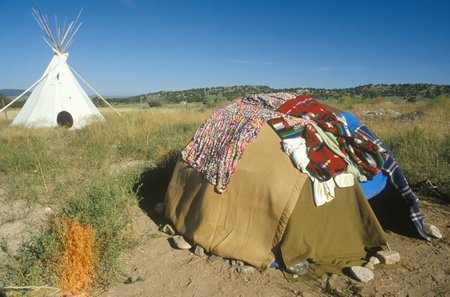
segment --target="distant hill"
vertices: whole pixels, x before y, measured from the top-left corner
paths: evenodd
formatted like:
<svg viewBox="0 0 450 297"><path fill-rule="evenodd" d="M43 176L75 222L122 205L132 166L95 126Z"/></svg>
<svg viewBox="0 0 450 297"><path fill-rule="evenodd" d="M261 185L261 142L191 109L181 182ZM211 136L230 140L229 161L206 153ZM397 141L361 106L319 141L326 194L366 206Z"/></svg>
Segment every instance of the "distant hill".
<svg viewBox="0 0 450 297"><path fill-rule="evenodd" d="M14 89L0 89L0 107L2 107L7 104L18 96L24 92L24 90ZM21 108L24 104L26 100L30 96L31 92L28 92L24 95L20 98L20 99L13 103L10 107L17 108Z"/></svg>
<svg viewBox="0 0 450 297"><path fill-rule="evenodd" d="M450 95L450 85L419 84L370 84L351 88L335 89L311 89L311 95L322 99L337 98L344 96L358 97L362 99L367 99L379 97L397 97L407 99L414 97L418 99L434 98L434 97L442 95Z"/></svg>
<svg viewBox="0 0 450 297"><path fill-rule="evenodd" d="M169 103L192 102L203 102L207 104L233 100L251 93L291 92L308 94L320 100L333 99L337 99L343 96L347 96L370 100L381 96L386 97L395 97L412 101L423 99L432 98L442 95L450 95L450 85L418 84L370 84L356 87L337 89L311 88L298 87L294 88L277 89L266 86L236 86L224 87L202 88L179 91L162 91L125 98L110 98L109 101L115 103L130 103L144 101L157 98Z"/></svg>
<svg viewBox="0 0 450 297"><path fill-rule="evenodd" d="M141 102L145 102L150 100L170 103L191 102L201 102L213 105L222 102L228 101L253 93L291 92L308 94L320 100L334 99L338 99L344 96L369 100L379 97L393 97L413 101L432 98L442 95L446 95L450 96L450 85L418 84L370 84L355 87L338 89L312 88L301 87L278 89L267 86L235 86L223 87L201 88L178 91L162 91L150 93L129 97L109 97L108 101L114 104L123 104ZM0 92L11 99L21 94L24 90L10 89L2 89ZM94 103L99 102L94 96ZM31 94L29 92L23 97L27 97Z"/></svg>
<svg viewBox="0 0 450 297"><path fill-rule="evenodd" d="M16 89L0 89L0 93L6 96L11 97L16 97L20 95L24 90ZM31 93L32 92L28 92L24 95L28 97Z"/></svg>

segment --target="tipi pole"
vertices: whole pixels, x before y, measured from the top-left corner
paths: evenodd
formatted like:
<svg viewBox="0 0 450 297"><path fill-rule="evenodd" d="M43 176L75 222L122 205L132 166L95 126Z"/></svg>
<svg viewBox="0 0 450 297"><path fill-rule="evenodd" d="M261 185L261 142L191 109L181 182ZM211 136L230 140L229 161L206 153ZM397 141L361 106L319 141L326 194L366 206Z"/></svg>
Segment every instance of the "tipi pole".
<svg viewBox="0 0 450 297"><path fill-rule="evenodd" d="M13 100L1 109L0 112L4 111L5 110L16 101L22 97L25 94L39 83L45 78L48 76L48 73L42 77L37 81L33 84L26 90Z"/></svg>
<svg viewBox="0 0 450 297"><path fill-rule="evenodd" d="M8 116L6 110L4 110L5 117L8 121ZM2 101L2 105L4 108L5 104L3 98Z"/></svg>
<svg viewBox="0 0 450 297"><path fill-rule="evenodd" d="M112 109L122 118L124 117L108 102L86 81L68 64L67 64L70 68L77 76L79 78L100 98Z"/></svg>

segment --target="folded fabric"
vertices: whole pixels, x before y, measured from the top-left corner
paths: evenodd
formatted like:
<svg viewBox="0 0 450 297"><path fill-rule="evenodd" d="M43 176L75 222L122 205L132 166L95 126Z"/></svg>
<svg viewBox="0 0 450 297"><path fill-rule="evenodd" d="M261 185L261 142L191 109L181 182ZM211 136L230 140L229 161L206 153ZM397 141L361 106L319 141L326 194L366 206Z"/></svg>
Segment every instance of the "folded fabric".
<svg viewBox="0 0 450 297"><path fill-rule="evenodd" d="M306 146L305 141L304 139L300 137L295 137L297 138L292 138L284 139L282 142L284 150L291 158L291 159L295 166L303 172L305 172L306 168L309 163L309 159L306 152Z"/></svg>
<svg viewBox="0 0 450 297"><path fill-rule="evenodd" d="M350 173L343 173L334 177L334 180L337 186L342 188L345 187L350 187L354 185L354 175Z"/></svg>
<svg viewBox="0 0 450 297"><path fill-rule="evenodd" d="M313 194L314 202L316 206L320 206L328 202L332 201L335 197L335 184L333 179L323 182L315 178L311 178L313 182Z"/></svg>
<svg viewBox="0 0 450 297"><path fill-rule="evenodd" d="M350 173L342 173L325 181L321 181L313 176L308 172L307 167L310 161L306 151L306 141L300 137L292 138L283 139L282 143L284 151L288 154L296 167L302 172L308 174L313 184L313 198L316 206L320 206L334 199L335 195L335 190L336 185L339 187L349 187L354 185L354 175Z"/></svg>
<svg viewBox="0 0 450 297"><path fill-rule="evenodd" d="M310 174L322 181L326 181L339 174L345 172L351 172L361 181L373 178L380 170L384 163L383 155L385 151L375 143L371 142L362 134L356 132L349 128L345 122L340 121L338 117L325 106L310 96L299 96L284 103L277 109L285 116L290 116L290 118L297 118L302 121L302 125L292 126L286 120L281 118L268 121L282 139L302 136L306 141L307 153L310 160L307 169Z"/></svg>

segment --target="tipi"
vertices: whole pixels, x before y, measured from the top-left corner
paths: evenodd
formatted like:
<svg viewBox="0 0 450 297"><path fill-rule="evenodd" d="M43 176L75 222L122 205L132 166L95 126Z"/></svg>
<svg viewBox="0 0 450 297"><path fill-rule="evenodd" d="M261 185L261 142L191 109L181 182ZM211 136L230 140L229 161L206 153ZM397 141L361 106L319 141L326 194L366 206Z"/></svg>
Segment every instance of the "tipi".
<svg viewBox="0 0 450 297"><path fill-rule="evenodd" d="M69 55L67 50L73 40L74 36L80 27L82 23L77 24L82 11L78 14L77 18L73 21L65 28L61 29L58 25L56 19L56 35L50 28L48 18L38 10L33 8L33 15L41 28L45 34L45 40L55 54L40 79L8 105L4 109L20 98L28 91L34 88L30 96L21 110L13 121L11 125L23 125L27 127L50 127L63 126L75 129L83 127L93 120L98 119L103 120L103 117L79 84L73 73L74 73L104 101L110 106L110 104L101 96L75 71L68 65L67 60Z"/></svg>

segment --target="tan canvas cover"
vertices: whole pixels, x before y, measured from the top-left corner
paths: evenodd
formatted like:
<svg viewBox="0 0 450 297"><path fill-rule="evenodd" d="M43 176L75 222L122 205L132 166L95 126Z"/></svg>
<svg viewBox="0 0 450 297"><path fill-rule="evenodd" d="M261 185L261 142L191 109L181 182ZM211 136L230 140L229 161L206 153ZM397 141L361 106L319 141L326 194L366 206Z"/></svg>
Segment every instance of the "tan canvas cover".
<svg viewBox="0 0 450 297"><path fill-rule="evenodd" d="M278 136L273 132L269 126L264 126L260 132L256 140L247 147L225 192L221 195L215 191L213 186L208 182L196 171L183 162L178 162L175 169L166 194L166 216L174 225L176 230L187 238L200 245L207 251L225 257L244 260L258 268L263 268L272 262L271 248L276 234L281 234L296 203L304 183L308 177L300 173L292 164L289 157L283 153Z"/></svg>
<svg viewBox="0 0 450 297"><path fill-rule="evenodd" d="M363 193L357 182L354 187L336 188L336 199L319 207L315 207L311 194L312 189L311 182L306 182L297 203L292 213L280 246L282 257L286 266L292 266L307 259L311 263L310 268L320 275L324 272L329 272L340 274L342 268L354 265L362 265L368 252L386 244L385 234Z"/></svg>
<svg viewBox="0 0 450 297"><path fill-rule="evenodd" d="M302 192L304 185L310 183L308 177L293 166L288 156L282 151L280 139L269 126L264 126L260 132L256 140L247 147L225 192L220 194L215 191L213 186L202 177L198 172L182 161L177 162L166 196L166 217L173 223L176 230L192 242L201 246L207 251L223 257L242 260L260 269L264 269L274 261L273 249L281 240L288 222L300 196L305 200L311 200L310 204L303 204L313 210L314 206L310 187ZM364 199L352 204L355 209L362 208L361 213L377 222L372 212L367 212L366 208L370 208ZM338 220L353 220L353 216L348 216L344 213L335 214L332 207L328 207L326 215L333 216ZM361 236L372 236L363 231L351 239L361 241ZM307 219L320 225L320 217L310 216ZM288 239L284 251L290 251L290 247L297 248ZM331 232L335 231L344 234L349 231L342 228L334 228ZM288 255L288 259L296 259L295 251ZM348 203L351 198L341 202L337 196L336 203ZM362 224L361 220L355 220L355 225ZM340 207L340 213L349 205ZM291 228L304 228L297 224ZM363 226L352 230L364 230ZM316 236L323 236L323 232ZM291 229L290 234L294 234Z"/></svg>

